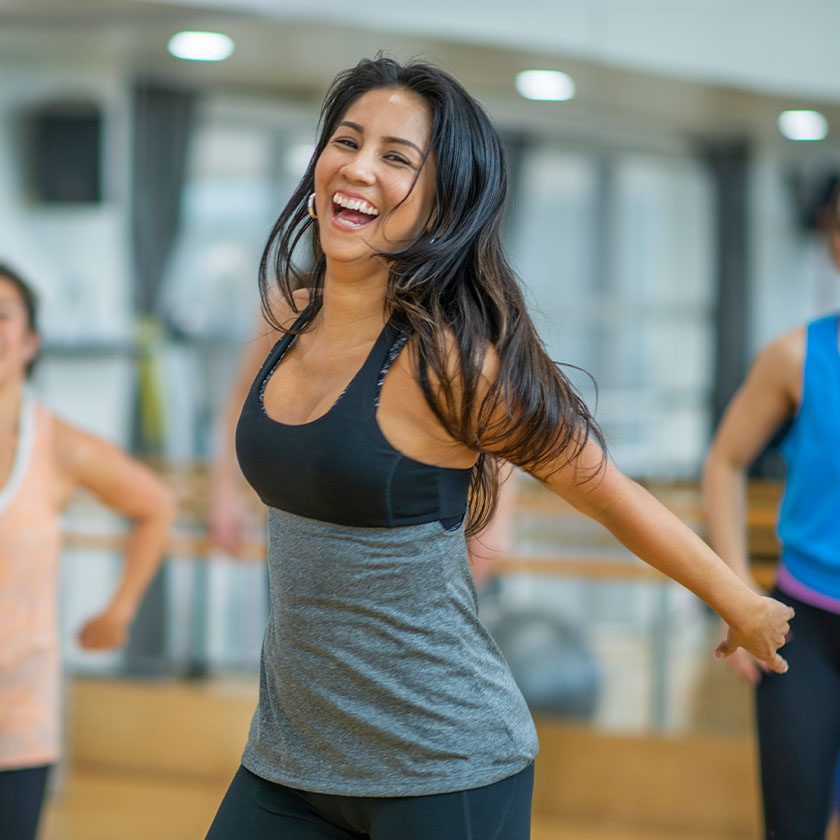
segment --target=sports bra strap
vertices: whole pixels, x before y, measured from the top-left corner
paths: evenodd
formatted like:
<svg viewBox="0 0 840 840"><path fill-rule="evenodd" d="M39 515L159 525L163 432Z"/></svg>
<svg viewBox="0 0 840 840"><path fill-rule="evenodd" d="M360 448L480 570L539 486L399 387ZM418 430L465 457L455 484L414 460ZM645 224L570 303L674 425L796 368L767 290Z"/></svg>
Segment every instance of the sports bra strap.
<svg viewBox="0 0 840 840"><path fill-rule="evenodd" d="M379 406L382 388L385 378L393 363L407 342L409 336L404 333L398 333L396 337L390 346L376 380L375 393L373 405L375 409Z"/></svg>

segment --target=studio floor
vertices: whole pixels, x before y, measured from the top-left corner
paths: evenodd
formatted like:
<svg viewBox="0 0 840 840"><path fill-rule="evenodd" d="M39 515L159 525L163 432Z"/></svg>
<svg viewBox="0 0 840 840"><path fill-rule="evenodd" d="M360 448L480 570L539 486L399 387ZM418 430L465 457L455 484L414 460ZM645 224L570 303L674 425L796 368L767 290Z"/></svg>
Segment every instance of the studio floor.
<svg viewBox="0 0 840 840"><path fill-rule="evenodd" d="M112 772L87 770L74 772L69 776L65 792L48 807L40 840L190 840L203 838L225 788L224 784L190 781L176 778L164 779L135 774L116 774ZM648 826L624 827L534 814L532 840L752 840L752 835L744 833L717 834L706 831L670 830Z"/></svg>
<svg viewBox="0 0 840 840"><path fill-rule="evenodd" d="M202 840L236 765L256 696L253 680L151 683L77 678L68 684L68 757L56 775L39 840ZM599 726L584 726L537 718L541 749L537 759L532 840L751 840L757 837L757 802L751 739L747 733L702 733L608 732ZM733 702L742 703L746 697L739 692Z"/></svg>

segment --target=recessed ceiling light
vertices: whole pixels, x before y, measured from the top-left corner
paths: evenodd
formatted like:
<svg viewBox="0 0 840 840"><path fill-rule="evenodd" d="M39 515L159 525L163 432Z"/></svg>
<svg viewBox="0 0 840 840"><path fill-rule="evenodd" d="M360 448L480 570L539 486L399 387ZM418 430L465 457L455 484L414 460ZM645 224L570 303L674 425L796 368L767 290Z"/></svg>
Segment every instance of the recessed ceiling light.
<svg viewBox="0 0 840 840"><path fill-rule="evenodd" d="M223 33L200 31L183 31L172 36L168 43L168 50L174 57L185 60L200 61L222 61L226 59L233 53L235 45L232 39Z"/></svg>
<svg viewBox="0 0 840 840"><path fill-rule="evenodd" d="M828 122L825 116L820 112L811 110L788 110L781 113L778 119L778 126L781 133L788 139L796 141L817 141L822 140L828 135Z"/></svg>
<svg viewBox="0 0 840 840"><path fill-rule="evenodd" d="M543 101L566 101L572 99L575 95L575 85L573 79L568 75L559 71L543 70L529 70L518 73L516 79L516 89L524 98Z"/></svg>

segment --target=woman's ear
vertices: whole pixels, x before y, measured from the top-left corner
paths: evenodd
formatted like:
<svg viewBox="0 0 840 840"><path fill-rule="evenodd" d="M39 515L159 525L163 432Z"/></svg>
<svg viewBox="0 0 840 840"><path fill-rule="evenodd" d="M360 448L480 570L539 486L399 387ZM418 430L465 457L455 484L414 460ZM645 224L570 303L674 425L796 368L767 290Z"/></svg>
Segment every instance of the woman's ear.
<svg viewBox="0 0 840 840"><path fill-rule="evenodd" d="M41 348L41 341L38 334L30 330L28 333L23 345L23 355L24 361L28 364L35 360L38 355Z"/></svg>

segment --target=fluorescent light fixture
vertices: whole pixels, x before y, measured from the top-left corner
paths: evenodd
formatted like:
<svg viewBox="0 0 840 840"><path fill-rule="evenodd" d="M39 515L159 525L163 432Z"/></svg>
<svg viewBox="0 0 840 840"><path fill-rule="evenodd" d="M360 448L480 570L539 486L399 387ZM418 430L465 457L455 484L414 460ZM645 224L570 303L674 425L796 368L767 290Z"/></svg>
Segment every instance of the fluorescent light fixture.
<svg viewBox="0 0 840 840"><path fill-rule="evenodd" d="M234 52L235 44L230 37L222 33L202 31L182 31L172 36L168 43L168 50L174 57L185 60L200 61L222 61L226 59Z"/></svg>
<svg viewBox="0 0 840 840"><path fill-rule="evenodd" d="M823 113L811 110L788 110L781 113L778 119L778 126L781 133L788 139L796 141L817 141L822 140L828 135L828 123Z"/></svg>
<svg viewBox="0 0 840 840"><path fill-rule="evenodd" d="M575 95L575 85L573 79L568 75L559 71L543 70L529 70L518 73L516 77L516 89L524 98L543 101L566 101L572 99Z"/></svg>

